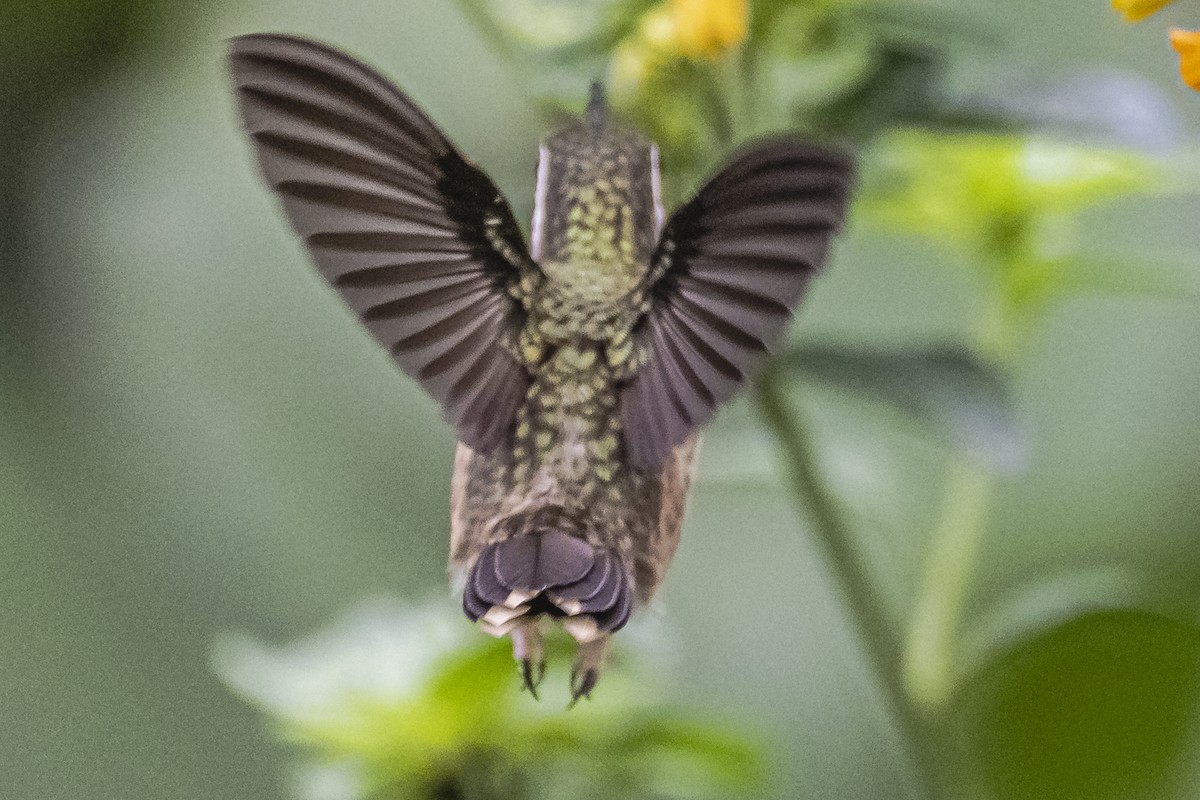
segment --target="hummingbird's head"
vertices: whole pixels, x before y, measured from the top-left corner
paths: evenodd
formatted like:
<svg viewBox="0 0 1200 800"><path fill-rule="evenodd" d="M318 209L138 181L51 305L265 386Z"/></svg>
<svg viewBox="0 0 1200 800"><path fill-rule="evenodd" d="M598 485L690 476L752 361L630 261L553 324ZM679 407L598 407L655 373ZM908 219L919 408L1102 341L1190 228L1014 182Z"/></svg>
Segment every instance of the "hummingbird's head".
<svg viewBox="0 0 1200 800"><path fill-rule="evenodd" d="M553 278L564 271L559 268L570 264L570 273L599 271L615 278L637 278L645 271L663 221L657 147L636 131L619 126L610 117L602 87L594 83L585 116L556 131L540 145L534 215L531 228L532 254Z"/></svg>

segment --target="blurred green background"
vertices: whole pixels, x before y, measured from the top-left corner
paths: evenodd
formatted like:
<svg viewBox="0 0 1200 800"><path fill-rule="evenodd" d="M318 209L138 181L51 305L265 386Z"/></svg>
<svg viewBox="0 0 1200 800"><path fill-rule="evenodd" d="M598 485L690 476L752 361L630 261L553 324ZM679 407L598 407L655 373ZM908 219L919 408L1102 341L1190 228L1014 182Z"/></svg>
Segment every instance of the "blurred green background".
<svg viewBox="0 0 1200 800"><path fill-rule="evenodd" d="M238 124L223 62L228 36L274 30L319 37L366 58L396 80L506 192L521 219L530 213L539 118L521 83L453 4L413 0L316 2L8 2L0 15L0 178L0 635L0 795L15 800L288 797L286 761L259 716L218 682L210 658L217 635L239 629L281 643L316 629L366 596L443 597L452 436L433 403L394 369L320 281L260 181ZM947 725L996 794L1011 798L1200 798L1200 309L1191 298L1097 293L1054 305L1035 328L1014 367L1012 397L1031 444L1027 471L1000 480L961 626L966 654ZM667 656L663 681L670 704L768 741L769 797L903 798L906 755L828 570L778 472L776 449L745 398L720 416L705 444L678 560L649 622ZM827 479L852 526L877 591L899 626L912 616L947 453L901 416L817 387L802 398ZM1103 0L981 2L892 4L922 17L979 12L993 40L982 56L955 59L951 81L968 96L1026 74L1065 79L1084 70L1131 73L1154 85L1177 112L1148 122L1151 140L1173 125L1194 154L1200 97L1180 85L1161 26L1124 27ZM793 336L802 342L913 345L962 340L979 315L980 276L927 242L853 225L809 299ZM1200 287L1200 201L1186 193L1193 160L1176 190L1098 207L1083 218L1085 237L1096 252L1182 263ZM1200 21L1200 8L1181 3L1174 19Z"/></svg>

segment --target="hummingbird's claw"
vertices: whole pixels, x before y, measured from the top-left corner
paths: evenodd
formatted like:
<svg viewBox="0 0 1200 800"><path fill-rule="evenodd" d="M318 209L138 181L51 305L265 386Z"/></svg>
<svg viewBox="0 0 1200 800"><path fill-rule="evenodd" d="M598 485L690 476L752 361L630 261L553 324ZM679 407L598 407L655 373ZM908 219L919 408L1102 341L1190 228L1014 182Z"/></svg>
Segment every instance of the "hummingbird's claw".
<svg viewBox="0 0 1200 800"><path fill-rule="evenodd" d="M568 705L568 709L572 709L581 698L591 699L591 693L599 680L599 671L593 668L579 669L572 669L571 680L571 699Z"/></svg>
<svg viewBox="0 0 1200 800"><path fill-rule="evenodd" d="M527 658L519 661L519 667L521 674L523 689L528 691L535 700L540 700L537 690L544 676L544 662L535 662Z"/></svg>
<svg viewBox="0 0 1200 800"><path fill-rule="evenodd" d="M514 656L518 663L521 676L523 689L528 690L535 700L540 699L536 690L545 675L544 651L541 632L537 625L537 620L535 619L517 625L510 634L513 644Z"/></svg>
<svg viewBox="0 0 1200 800"><path fill-rule="evenodd" d="M605 657L609 636L603 635L595 639L580 644L572 670L570 684L572 698L567 708L572 708L582 697L590 700L592 692L598 682Z"/></svg>

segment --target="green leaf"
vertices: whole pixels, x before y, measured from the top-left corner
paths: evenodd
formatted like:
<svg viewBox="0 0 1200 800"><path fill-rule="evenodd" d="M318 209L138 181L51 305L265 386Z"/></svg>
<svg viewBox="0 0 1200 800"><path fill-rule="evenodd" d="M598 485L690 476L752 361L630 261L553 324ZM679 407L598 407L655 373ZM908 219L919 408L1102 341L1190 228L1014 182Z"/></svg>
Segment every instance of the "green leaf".
<svg viewBox="0 0 1200 800"><path fill-rule="evenodd" d="M510 645L507 640L487 640L478 642L475 647L465 647L447 654L437 666L427 689L430 697L440 705L470 716L474 709L495 707L512 691L514 680L513 658Z"/></svg>
<svg viewBox="0 0 1200 800"><path fill-rule="evenodd" d="M875 66L874 43L864 31L847 30L825 48L817 51L808 50L803 58L773 58L768 61L765 75L769 104L801 115L812 107L830 102L830 98L842 97L865 83L873 74Z"/></svg>
<svg viewBox="0 0 1200 800"><path fill-rule="evenodd" d="M1026 437L1012 409L1004 376L963 348L944 346L907 351L891 351L829 345L805 345L784 354L783 361L804 377L878 402L885 402L999 473L1021 470L1027 457Z"/></svg>
<svg viewBox="0 0 1200 800"><path fill-rule="evenodd" d="M1154 575L1129 565L1113 565L1087 569L1080 569L1029 584L988 611L964 640L959 674L966 676L983 669L990 660L1076 618L1106 611L1142 611L1170 617L1178 594L1160 572Z"/></svg>
<svg viewBox="0 0 1200 800"><path fill-rule="evenodd" d="M398 602L376 601L353 611L328 630L284 648L267 647L247 637L226 638L217 649L218 672L230 686L265 712L281 737L299 747L302 784L308 796L330 796L323 788L334 784L347 800L425 800L436 797L538 799L578 798L680 798L725 797L754 785L761 771L758 746L721 728L674 716L657 703L647 702L649 676L631 677L625 648L610 662L598 699L567 712L566 674L576 647L566 634L550 636L546 643L548 673L541 704L521 692L509 641L482 636L446 601L414 608Z"/></svg>
<svg viewBox="0 0 1200 800"><path fill-rule="evenodd" d="M1195 795L1175 793L1180 778L1175 772L1191 730L1200 688L1200 631L1194 625L1147 611L1117 610L1091 613L1076 617L1012 648L990 663L960 693L959 709L977 770L988 790L985 796L1001 800L1065 800L1107 798L1158 800Z"/></svg>
<svg viewBox="0 0 1200 800"><path fill-rule="evenodd" d="M748 791L758 787L763 778L763 764L757 748L750 745L745 738L715 727L673 718L649 719L627 725L617 746L617 753L633 762L646 784L656 788L661 796L702 797Z"/></svg>
<svg viewBox="0 0 1200 800"><path fill-rule="evenodd" d="M1003 263L1030 243L1019 233L1039 229L1029 223L1052 215L1067 220L1085 208L1130 195L1154 190L1165 185L1160 168L1143 156L1132 152L1083 146L1023 136L991 134L945 135L910 130L894 133L872 151L868 180L858 207L859 217L901 231L926 236L940 245L956 245Z"/></svg>
<svg viewBox="0 0 1200 800"><path fill-rule="evenodd" d="M1157 258L1134 262L1130 259L1118 259L1084 254L1061 261L1058 266L1061 278L1055 287L1055 294L1068 295L1089 293L1134 295L1159 298L1197 300L1200 296L1200 270Z"/></svg>

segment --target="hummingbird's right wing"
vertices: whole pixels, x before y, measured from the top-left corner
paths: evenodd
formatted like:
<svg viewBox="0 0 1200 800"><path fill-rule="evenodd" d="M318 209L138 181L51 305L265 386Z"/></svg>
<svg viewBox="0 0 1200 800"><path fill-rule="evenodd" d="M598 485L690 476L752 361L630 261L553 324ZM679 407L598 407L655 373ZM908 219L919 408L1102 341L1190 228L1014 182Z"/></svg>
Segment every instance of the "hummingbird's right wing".
<svg viewBox="0 0 1200 800"><path fill-rule="evenodd" d="M507 202L487 176L467 160L404 94L367 66L323 44L281 35L253 35L234 38L229 61L244 125L255 144L261 168L322 273L407 374L415 378L439 402L463 441L476 451L489 451L504 440L529 385L529 375L502 343L524 323L524 309L509 291L537 273Z"/></svg>
<svg viewBox="0 0 1200 800"><path fill-rule="evenodd" d="M663 229L646 282L651 307L635 331L649 357L622 392L620 409L626 447L634 466L657 475L670 453L710 419L741 385L754 361L775 343L803 294L809 278L822 267L830 240L844 218L854 176L853 164L848 157L789 137L763 142L736 157L689 201L672 215Z"/></svg>

